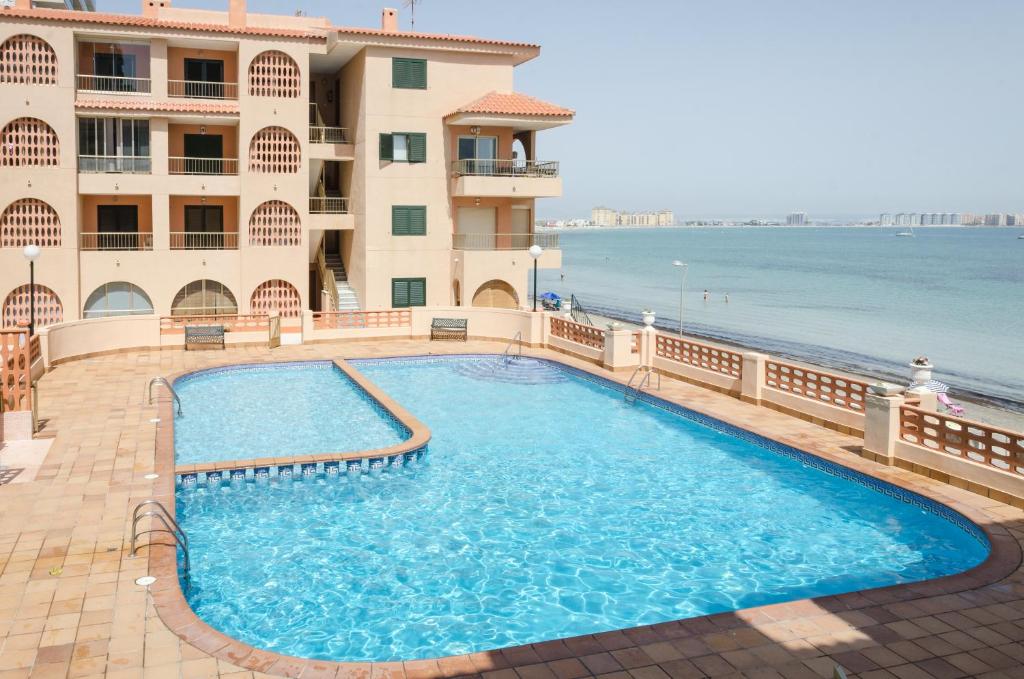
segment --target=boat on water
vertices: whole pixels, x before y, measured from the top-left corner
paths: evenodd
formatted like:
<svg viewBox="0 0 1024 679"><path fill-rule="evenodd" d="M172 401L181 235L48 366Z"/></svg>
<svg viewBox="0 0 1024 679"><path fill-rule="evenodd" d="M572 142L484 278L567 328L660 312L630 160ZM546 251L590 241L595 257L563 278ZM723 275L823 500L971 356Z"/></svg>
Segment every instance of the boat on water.
<svg viewBox="0 0 1024 679"><path fill-rule="evenodd" d="M908 231L904 231L894 234L898 237L914 237L915 235L912 228Z"/></svg>

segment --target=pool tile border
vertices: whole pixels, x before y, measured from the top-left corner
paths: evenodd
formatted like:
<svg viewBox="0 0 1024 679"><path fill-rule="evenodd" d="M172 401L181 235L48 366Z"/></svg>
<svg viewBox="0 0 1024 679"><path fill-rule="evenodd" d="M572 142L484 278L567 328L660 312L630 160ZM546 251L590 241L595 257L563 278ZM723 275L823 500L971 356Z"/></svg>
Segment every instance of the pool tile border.
<svg viewBox="0 0 1024 679"><path fill-rule="evenodd" d="M670 639L673 629L682 625L726 629L734 628L737 618L782 620L796 618L808 612L808 607L818 607L826 611L851 611L921 598L955 594L993 584L1011 575L1021 565L1021 546L1004 526L990 521L980 509L946 497L935 488L898 478L883 468L860 471L695 411L671 400L654 397L660 403L739 429L793 451L922 497L959 514L983 531L991 547L987 560L965 572L921 582L895 585L809 599L803 599L604 633L574 637L478 653L418 661L394 662L336 662L294 657L258 649L215 630L199 618L188 605L178 578L176 549L150 550L149 573L158 579L149 589L155 610L168 629L183 640L216 658L255 671L297 679L301 676L366 677L400 675L421 678L455 676L446 667L477 667L481 662L492 668L521 652L536 658L536 648L560 643L568 648L600 646L599 640L610 635L646 637L653 640ZM156 470L160 475L153 494L174 513L173 414L172 400L163 396L159 401L156 440ZM595 378L625 388L622 383L599 374L598 369L580 368L544 357L531 356L575 372L585 378ZM353 374L379 394L382 402L404 414L404 409L354 369ZM479 354L450 354L445 356L483 356ZM431 361L440 357L433 355L423 358ZM394 359L417 358L396 355Z"/></svg>

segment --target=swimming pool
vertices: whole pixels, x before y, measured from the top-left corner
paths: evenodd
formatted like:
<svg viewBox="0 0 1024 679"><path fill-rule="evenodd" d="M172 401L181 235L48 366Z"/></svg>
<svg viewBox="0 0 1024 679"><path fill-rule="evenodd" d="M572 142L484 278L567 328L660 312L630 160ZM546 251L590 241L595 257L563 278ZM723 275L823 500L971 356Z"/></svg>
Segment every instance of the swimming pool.
<svg viewBox="0 0 1024 679"><path fill-rule="evenodd" d="M329 360L297 363L236 366L199 371L175 380L174 386L186 408L183 415L175 416L175 455L177 464L343 452L387 447L408 438L408 433Z"/></svg>
<svg viewBox="0 0 1024 679"><path fill-rule="evenodd" d="M556 363L522 358L506 370L494 356L353 361L353 365L432 429L430 454L419 463L366 474L225 483L178 489L177 512L191 542L192 587L187 599L199 617L214 628L257 647L296 656L336 660L406 660L444 656L653 623L770 603L928 579L965 570L985 560L989 547L980 529L936 503L713 421L641 402L627 406L618 389Z"/></svg>

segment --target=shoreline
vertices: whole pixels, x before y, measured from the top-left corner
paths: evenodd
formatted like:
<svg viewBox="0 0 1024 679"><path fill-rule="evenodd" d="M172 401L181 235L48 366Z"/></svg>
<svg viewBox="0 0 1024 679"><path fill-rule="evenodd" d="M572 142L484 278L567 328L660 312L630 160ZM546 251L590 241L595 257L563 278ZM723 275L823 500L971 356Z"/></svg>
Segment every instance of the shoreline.
<svg viewBox="0 0 1024 679"><path fill-rule="evenodd" d="M949 225L925 225L913 227L871 224L786 225L782 224L774 225L727 224L712 225L708 224L696 225L682 225L678 224L670 226L603 226L591 225L587 226L557 227L537 226L537 232L554 233L593 231L675 230L692 229L830 229L835 228L891 230L894 232L911 228L919 230L978 229L1005 229L1009 231L1019 231L1024 233L1024 225L1020 226Z"/></svg>

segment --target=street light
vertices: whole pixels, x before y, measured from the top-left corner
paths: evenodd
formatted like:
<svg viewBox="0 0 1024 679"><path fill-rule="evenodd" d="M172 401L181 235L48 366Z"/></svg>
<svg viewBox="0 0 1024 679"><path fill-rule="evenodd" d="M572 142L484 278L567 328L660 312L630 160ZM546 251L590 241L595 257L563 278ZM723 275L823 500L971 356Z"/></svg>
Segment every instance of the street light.
<svg viewBox="0 0 1024 679"><path fill-rule="evenodd" d="M683 335L683 314L684 292L686 277L688 270L688 264L678 260L674 260L672 264L675 267L681 268L682 272L680 283L679 312L678 333L680 337Z"/></svg>
<svg viewBox="0 0 1024 679"><path fill-rule="evenodd" d="M29 293L30 309L29 332L29 337L34 336L34 304L35 300L34 289L34 263L41 256L41 251L38 245L32 244L24 246L23 253L24 258L29 262L30 270L30 288Z"/></svg>
<svg viewBox="0 0 1024 679"><path fill-rule="evenodd" d="M534 244L528 249L529 255L534 259L533 296L533 311L537 312L538 282L538 259L543 255L543 249L538 245Z"/></svg>

